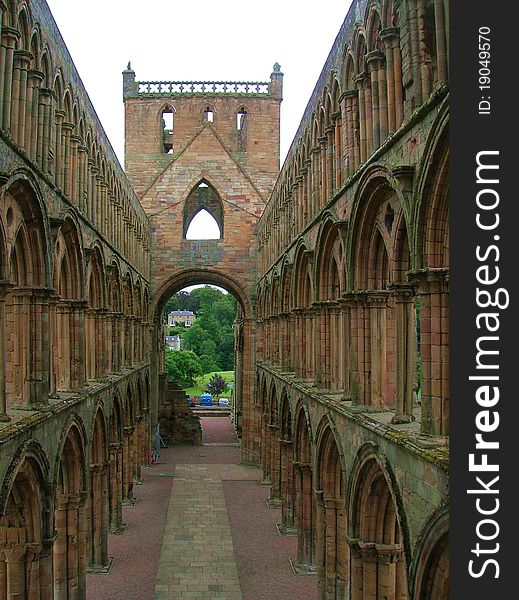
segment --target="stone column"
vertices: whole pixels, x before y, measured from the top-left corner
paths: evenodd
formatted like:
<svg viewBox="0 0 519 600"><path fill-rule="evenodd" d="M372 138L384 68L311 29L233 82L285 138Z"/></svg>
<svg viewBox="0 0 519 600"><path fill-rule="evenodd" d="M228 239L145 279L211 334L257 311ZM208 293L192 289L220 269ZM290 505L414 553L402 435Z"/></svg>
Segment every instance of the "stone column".
<svg viewBox="0 0 519 600"><path fill-rule="evenodd" d="M370 356L369 367L371 374L369 404L373 406L383 406L386 402L386 388L387 370L386 357L387 353L386 334L386 311L389 292L382 290L368 291L367 301L369 309L370 337L369 344L369 352Z"/></svg>
<svg viewBox="0 0 519 600"><path fill-rule="evenodd" d="M5 327L5 298L12 286L8 281L2 280L0 283L0 422L9 422L10 418L7 414L6 387L6 368Z"/></svg>
<svg viewBox="0 0 519 600"><path fill-rule="evenodd" d="M36 141L36 160L45 174L50 174L49 154L51 130L52 130L51 121L51 106L53 93L50 89L40 87L38 97L38 123Z"/></svg>
<svg viewBox="0 0 519 600"><path fill-rule="evenodd" d="M380 39L384 42L387 71L387 103L388 125L388 134L394 133L401 123L403 106L402 101L402 90L401 73L396 73L397 62L400 69L401 69L398 59L395 55L396 47L399 51L399 38L398 29L394 27L390 27L380 31ZM399 110L396 105L397 102L401 105ZM399 115L399 119L397 121L397 111Z"/></svg>
<svg viewBox="0 0 519 600"><path fill-rule="evenodd" d="M71 346L70 351L71 363L70 384L72 389L76 389L82 386L85 382L85 332L84 319L85 315L86 301L73 301L70 306L70 316L71 322L70 326L71 340Z"/></svg>
<svg viewBox="0 0 519 600"><path fill-rule="evenodd" d="M341 111L340 110L331 115L333 122L334 148L334 173L335 177L333 187L334 193L342 187L344 163L343 160L343 149L342 145L343 137L342 132L343 124Z"/></svg>
<svg viewBox="0 0 519 600"><path fill-rule="evenodd" d="M396 595L397 573L397 565L402 557L402 547L398 544L376 544L375 548L376 552L377 570L377 581L376 598L384 598L382 597L394 598L397 600L404 600L401 594Z"/></svg>
<svg viewBox="0 0 519 600"><path fill-rule="evenodd" d="M67 193L72 203L79 209L80 202L79 185L79 177L80 165L79 150L81 139L78 135L71 133L69 137L69 153L68 180L66 184Z"/></svg>
<svg viewBox="0 0 519 600"><path fill-rule="evenodd" d="M269 423L270 453L270 469L271 491L269 501L270 507L281 508L281 464L279 436L279 426L275 423Z"/></svg>
<svg viewBox="0 0 519 600"><path fill-rule="evenodd" d="M326 573L325 569L326 551L326 539L327 535L326 524L326 514L323 490L314 490L316 505L316 520L315 543L315 551L318 581L318 600L327 600L326 595Z"/></svg>
<svg viewBox="0 0 519 600"><path fill-rule="evenodd" d="M40 95L40 88L44 80L44 73L36 70L30 70L28 73L28 82L27 105L25 124L25 137L23 145L32 161L37 161L37 144L39 119Z"/></svg>
<svg viewBox="0 0 519 600"><path fill-rule="evenodd" d="M448 33L446 26L446 12L448 12L448 7L445 6L445 0L435 0L434 3L435 25L436 39L437 77L439 84L448 81L448 55L447 51Z"/></svg>
<svg viewBox="0 0 519 600"><path fill-rule="evenodd" d="M448 269L430 268L410 274L410 278L418 287L420 302L420 348L422 372L422 421L421 428L424 433L441 436L449 435L449 366L448 287Z"/></svg>
<svg viewBox="0 0 519 600"><path fill-rule="evenodd" d="M340 320L340 325L342 329L343 349L343 356L341 364L339 368L342 370L343 398L344 401L350 401L352 398L352 391L351 386L354 363L353 351L352 350L353 344L352 319L351 311L354 300L354 295L350 293L344 293L339 300Z"/></svg>
<svg viewBox="0 0 519 600"><path fill-rule="evenodd" d="M294 470L296 490L296 523L298 534L297 564L308 571L315 572L315 536L313 515L314 511L314 495L312 489L312 469L310 463L302 462L294 462Z"/></svg>
<svg viewBox="0 0 519 600"><path fill-rule="evenodd" d="M294 535L296 532L294 520L294 496L293 467L293 449L292 440L288 439L279 439L281 451L281 511L282 519L280 531L288 535Z"/></svg>
<svg viewBox="0 0 519 600"><path fill-rule="evenodd" d="M124 426L123 467L123 498L122 500L123 506L132 506L135 502L133 495L133 474L134 470L133 465L133 440L134 426Z"/></svg>
<svg viewBox="0 0 519 600"><path fill-rule="evenodd" d="M346 166L346 177L352 175L358 167L361 161L360 155L359 134L359 90L351 90L344 93L344 104L346 119L344 150L345 157L347 161Z"/></svg>
<svg viewBox="0 0 519 600"><path fill-rule="evenodd" d="M122 515L122 473L123 445L117 442L110 444L110 507L110 531L114 534L119 534L123 532Z"/></svg>
<svg viewBox="0 0 519 600"><path fill-rule="evenodd" d="M317 157L318 157L318 180L317 178L318 186L318 203L316 207L316 213L328 202L330 190L327 182L329 177L328 173L327 148L328 139L326 135L323 135L318 138L319 150Z"/></svg>
<svg viewBox="0 0 519 600"><path fill-rule="evenodd" d="M14 52L13 73L13 84L11 114L11 136L18 146L24 147L27 103L27 83L28 69L32 54L24 50L17 50Z"/></svg>
<svg viewBox="0 0 519 600"><path fill-rule="evenodd" d="M57 188L63 191L63 182L62 177L64 166L62 159L62 149L63 145L62 132L62 127L66 112L58 108L57 107L54 111L55 120L54 125L54 140L52 140L53 146L53 164L54 182ZM59 100L58 98L56 106L59 106Z"/></svg>
<svg viewBox="0 0 519 600"><path fill-rule="evenodd" d="M107 538L108 524L108 469L106 464L102 463L90 465L90 474L92 501L90 508L91 512L90 519L90 541L89 570L94 572L105 571L109 563Z"/></svg>
<svg viewBox="0 0 519 600"><path fill-rule="evenodd" d="M0 59L0 125L5 131L10 132L11 128L12 90L13 84L13 71L14 55L16 43L20 36L17 30L7 26L3 26L1 32Z"/></svg>
<svg viewBox="0 0 519 600"><path fill-rule="evenodd" d="M49 332L50 298L53 293L51 289L39 288L41 289L33 289L30 307L30 335L29 374L29 403L36 407L48 404L50 373L50 347Z"/></svg>
<svg viewBox="0 0 519 600"><path fill-rule="evenodd" d="M84 599L86 595L86 556L85 499L84 493L70 495L62 494L58 495L55 517L55 526L57 534L54 544L54 600L67 600L71 598Z"/></svg>
<svg viewBox="0 0 519 600"><path fill-rule="evenodd" d="M337 149L335 143L335 126L331 124L325 128L326 146L326 185L327 193L324 199L323 206L333 195L336 188L336 172L335 155Z"/></svg>
<svg viewBox="0 0 519 600"><path fill-rule="evenodd" d="M337 528L338 502L336 498L326 496L325 493L324 498L325 528L326 535L324 543L324 576L325 598L330 599L341 597L337 595L337 564L338 560L337 551Z"/></svg>
<svg viewBox="0 0 519 600"><path fill-rule="evenodd" d="M413 386L415 379L416 363L416 325L414 315L414 289L407 284L401 284L395 283L390 288L395 301L396 311L396 363L397 375L396 382L397 386L396 409L392 423L408 423L414 420L413 411Z"/></svg>

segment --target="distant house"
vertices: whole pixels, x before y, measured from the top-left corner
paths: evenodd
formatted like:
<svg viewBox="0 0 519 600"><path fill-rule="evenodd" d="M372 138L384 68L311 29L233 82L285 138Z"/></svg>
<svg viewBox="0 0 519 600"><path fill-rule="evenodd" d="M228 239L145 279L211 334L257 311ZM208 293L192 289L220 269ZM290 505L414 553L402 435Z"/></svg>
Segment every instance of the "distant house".
<svg viewBox="0 0 519 600"><path fill-rule="evenodd" d="M190 327L195 319L196 319L196 315L192 311L182 310L172 311L168 314L168 326L171 327L178 323L183 323L186 327Z"/></svg>
<svg viewBox="0 0 519 600"><path fill-rule="evenodd" d="M182 345L182 341L180 337L181 336L176 335L174 336L166 336L165 339L166 344L170 350L181 350Z"/></svg>

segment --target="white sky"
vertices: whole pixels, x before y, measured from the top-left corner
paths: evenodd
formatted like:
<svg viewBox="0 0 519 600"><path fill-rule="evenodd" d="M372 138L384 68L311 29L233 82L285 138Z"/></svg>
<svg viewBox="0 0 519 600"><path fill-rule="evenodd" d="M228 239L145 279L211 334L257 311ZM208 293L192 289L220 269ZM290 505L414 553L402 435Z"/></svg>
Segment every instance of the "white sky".
<svg viewBox="0 0 519 600"><path fill-rule="evenodd" d="M124 112L122 98L122 71L130 60L138 81L154 80L269 81L273 64L279 61L284 77L284 96L281 112L281 164L285 157L296 131L309 98L351 2L346 0L258 0L254 2L238 0L90 0L79 8L77 0L47 0L77 69L120 162L124 165ZM204 227L209 227L209 220L201 229L200 238L204 237Z"/></svg>

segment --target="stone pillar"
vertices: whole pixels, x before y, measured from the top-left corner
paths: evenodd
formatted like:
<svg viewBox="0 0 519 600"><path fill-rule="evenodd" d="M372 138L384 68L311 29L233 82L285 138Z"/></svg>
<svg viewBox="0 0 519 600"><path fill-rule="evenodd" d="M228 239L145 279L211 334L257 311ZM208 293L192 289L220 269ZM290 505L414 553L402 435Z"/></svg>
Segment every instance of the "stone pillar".
<svg viewBox="0 0 519 600"><path fill-rule="evenodd" d="M55 516L55 524L57 535L54 544L54 600L68 600L72 598L82 599L86 598L86 537L85 500L84 493L77 495L59 494Z"/></svg>
<svg viewBox="0 0 519 600"><path fill-rule="evenodd" d="M5 327L5 302L6 296L12 286L5 279L0 282L0 422L9 422L10 418L7 414L6 387L6 368Z"/></svg>
<svg viewBox="0 0 519 600"><path fill-rule="evenodd" d="M79 147L82 139L77 135L75 135L71 132L69 136L69 149L68 172L68 177L66 183L67 194L74 205L79 209L80 196L79 195L79 172L80 168Z"/></svg>
<svg viewBox="0 0 519 600"><path fill-rule="evenodd" d="M135 501L133 497L133 471L134 473L133 461L134 457L133 452L133 442L134 426L124 426L124 433L123 458L123 497L122 502L124 506L129 506L133 505Z"/></svg>
<svg viewBox="0 0 519 600"><path fill-rule="evenodd" d="M133 435L133 482L137 484L142 484L143 482L142 478L141 463L141 449L142 427L142 415L139 415L136 420L136 424L135 431Z"/></svg>
<svg viewBox="0 0 519 600"><path fill-rule="evenodd" d="M54 153L53 154L53 164L54 182L57 188L63 191L63 181L62 177L64 166L62 159L63 136L62 129L63 122L66 114L63 110L56 108L54 111L55 120L54 125L54 139L52 140ZM57 99L57 103L56 106L59 106L60 99Z"/></svg>
<svg viewBox="0 0 519 600"><path fill-rule="evenodd" d="M11 136L18 146L24 147L25 135L25 126L27 103L27 83L28 69L32 54L24 50L17 50L14 52L13 71L11 117Z"/></svg>
<svg viewBox="0 0 519 600"><path fill-rule="evenodd" d="M294 470L293 465L293 447L291 439L280 439L279 442L281 449L281 517L282 515L281 529L283 533L292 535L296 533L294 518L294 485L293 474Z"/></svg>
<svg viewBox="0 0 519 600"><path fill-rule="evenodd" d="M105 571L109 564L107 534L109 524L108 495L108 465L99 463L90 465L90 475L91 495L90 512L90 548L88 564L89 571Z"/></svg>
<svg viewBox="0 0 519 600"><path fill-rule="evenodd" d="M316 214L328 201L330 192L329 185L328 162L327 157L328 153L327 149L328 139L326 135L323 135L317 139L319 145L318 162L319 167L318 178L318 203L316 209Z"/></svg>
<svg viewBox="0 0 519 600"><path fill-rule="evenodd" d="M371 371L369 404L372 406L383 406L386 402L387 365L386 312L389 292L382 290L368 291L367 301L369 309L369 321L370 327L369 352L370 358L368 371Z"/></svg>
<svg viewBox="0 0 519 600"><path fill-rule="evenodd" d="M347 160L346 171L347 176L352 175L357 169L361 161L361 152L359 136L360 136L359 97L359 90L352 90L345 93L346 122L345 141L344 147Z"/></svg>
<svg viewBox="0 0 519 600"><path fill-rule="evenodd" d="M335 143L335 126L331 124L325 128L326 146L326 188L327 192L322 205L326 204L333 195L336 188L336 175L335 154L337 149Z"/></svg>
<svg viewBox="0 0 519 600"><path fill-rule="evenodd" d="M85 382L85 332L84 319L85 315L86 301L73 301L70 306L70 317L71 321L70 326L71 341L70 356L71 360L70 373L70 385L72 389L76 389L82 386Z"/></svg>
<svg viewBox="0 0 519 600"><path fill-rule="evenodd" d="M335 176L333 184L333 191L335 192L341 188L343 179L343 168L344 170L342 139L343 141L342 129L343 125L341 112L339 111L332 114L334 142L334 154L333 158L334 162L334 174Z"/></svg>
<svg viewBox="0 0 519 600"><path fill-rule="evenodd" d="M402 86L402 80L401 67L399 53L399 38L398 29L394 27L390 27L380 31L380 37L384 44L387 70L387 103L388 125L388 134L392 134L397 130L401 123L403 118ZM397 66L399 70L397 73Z"/></svg>
<svg viewBox="0 0 519 600"><path fill-rule="evenodd" d="M354 363L354 359L352 350L353 344L352 320L351 311L354 300L354 295L350 293L344 293L339 300L340 312L340 325L342 329L343 349L342 361L339 367L342 371L343 400L348 401L352 400L352 391L351 386Z"/></svg>
<svg viewBox="0 0 519 600"><path fill-rule="evenodd" d="M325 569L326 551L326 539L327 535L326 526L326 515L323 490L314 490L316 505L316 512L315 551L318 580L318 600L327 600L326 595L326 573Z"/></svg>
<svg viewBox="0 0 519 600"><path fill-rule="evenodd" d="M421 428L424 433L441 436L446 436L449 432L449 351L449 333L448 320L449 311L448 292L448 269L431 268L409 274L410 278L418 287L420 302L420 349L422 372L422 419Z"/></svg>
<svg viewBox="0 0 519 600"><path fill-rule="evenodd" d="M37 152L40 99L40 88L44 80L44 73L36 70L29 70L28 76L27 107L25 121L25 138L23 142L23 146L27 151L32 161L37 161Z"/></svg>
<svg viewBox="0 0 519 600"><path fill-rule="evenodd" d="M50 306L50 297L53 292L49 289L42 288L33 290L30 307L30 325L29 374L28 378L29 386L29 404L36 407L48 404L50 372L50 351L49 328Z"/></svg>
<svg viewBox="0 0 519 600"><path fill-rule="evenodd" d="M324 564L323 575L325 592L324 597L328 599L333 599L339 597L337 594L337 564L338 560L337 551L337 531L338 501L334 498L324 496L325 539L324 542Z"/></svg>
<svg viewBox="0 0 519 600"><path fill-rule="evenodd" d="M378 72L381 67L383 58L379 50L374 50L367 55L366 60L368 68L370 84L371 100L372 141L374 151L381 145L381 116L378 79Z"/></svg>
<svg viewBox="0 0 519 600"><path fill-rule="evenodd" d="M311 463L299 462L294 462L294 470L296 493L296 523L298 534L297 565L305 565L307 570L311 571L315 569L315 536L313 515L314 509L314 497L312 489L312 472Z"/></svg>
<svg viewBox="0 0 519 600"><path fill-rule="evenodd" d="M269 429L270 455L270 469L271 491L269 501L271 507L281 508L281 462L279 436L279 426L275 423L271 423L268 425Z"/></svg>
<svg viewBox="0 0 519 600"><path fill-rule="evenodd" d="M414 315L414 289L407 284L400 284L396 283L390 288L395 301L396 311L396 367L397 371L396 409L392 423L408 423L414 420L413 411L413 385L415 380L416 362L416 325Z"/></svg>
<svg viewBox="0 0 519 600"><path fill-rule="evenodd" d="M122 518L122 488L123 471L122 467L123 455L123 445L117 442L110 444L110 503L110 515L109 517L111 533L116 534L122 533L123 529Z"/></svg>
<svg viewBox="0 0 519 600"><path fill-rule="evenodd" d="M49 157L50 137L52 128L51 123L51 106L53 93L50 89L40 87L38 97L38 124L36 140L36 160L46 175L50 173Z"/></svg>
<svg viewBox="0 0 519 600"><path fill-rule="evenodd" d="M445 4L445 0L434 0L435 27L436 37L437 78L439 83L445 83L448 79L448 54L447 50L448 36L448 32L446 28L446 13L448 12L448 8Z"/></svg>
<svg viewBox="0 0 519 600"><path fill-rule="evenodd" d="M14 55L16 42L20 36L19 32L11 27L3 26L1 32L0 59L0 126L7 132L11 132L11 119L13 84L13 73Z"/></svg>

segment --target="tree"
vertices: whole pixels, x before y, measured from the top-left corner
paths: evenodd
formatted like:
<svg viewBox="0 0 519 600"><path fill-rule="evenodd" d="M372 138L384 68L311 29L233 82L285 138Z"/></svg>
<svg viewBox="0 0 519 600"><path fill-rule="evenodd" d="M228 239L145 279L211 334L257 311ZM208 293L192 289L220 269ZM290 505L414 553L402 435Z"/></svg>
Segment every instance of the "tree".
<svg viewBox="0 0 519 600"><path fill-rule="evenodd" d="M199 310L203 310L205 308L211 308L213 304L225 295L222 291L211 286L207 285L206 286L192 290L191 296L199 301Z"/></svg>
<svg viewBox="0 0 519 600"><path fill-rule="evenodd" d="M210 379L208 383L206 388L207 392L214 396L218 396L226 390L227 386L227 382L222 376L217 373L215 373Z"/></svg>
<svg viewBox="0 0 519 600"><path fill-rule="evenodd" d="M165 364L169 381L177 381L183 387L190 387L195 385L195 378L203 374L202 366L198 357L193 352L186 350L175 351L169 350L165 350Z"/></svg>
<svg viewBox="0 0 519 600"><path fill-rule="evenodd" d="M202 346L205 341L209 338L208 333L205 331L197 320L193 324L186 332L183 337L185 344L185 348L192 351L198 355L202 355Z"/></svg>
<svg viewBox="0 0 519 600"><path fill-rule="evenodd" d="M202 366L203 374L211 373L211 372L219 370L219 366L215 359L214 355L202 354L199 358Z"/></svg>

